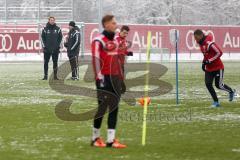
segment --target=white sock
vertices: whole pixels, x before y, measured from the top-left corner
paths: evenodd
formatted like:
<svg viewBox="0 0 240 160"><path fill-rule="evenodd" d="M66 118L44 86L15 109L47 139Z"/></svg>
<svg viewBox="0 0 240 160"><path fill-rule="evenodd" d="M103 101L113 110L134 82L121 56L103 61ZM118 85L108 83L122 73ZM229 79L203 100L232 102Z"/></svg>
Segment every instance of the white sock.
<svg viewBox="0 0 240 160"><path fill-rule="evenodd" d="M115 138L115 129L108 129L107 134L107 141L108 143L112 143Z"/></svg>
<svg viewBox="0 0 240 160"><path fill-rule="evenodd" d="M98 129L93 127L93 133L92 138L93 142L96 138L100 137L100 129Z"/></svg>

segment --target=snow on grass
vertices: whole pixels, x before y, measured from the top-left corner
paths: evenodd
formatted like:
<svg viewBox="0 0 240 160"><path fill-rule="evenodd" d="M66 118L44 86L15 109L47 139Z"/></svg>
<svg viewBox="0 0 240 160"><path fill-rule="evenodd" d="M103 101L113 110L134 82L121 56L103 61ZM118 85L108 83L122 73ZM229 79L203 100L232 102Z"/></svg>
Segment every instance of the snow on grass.
<svg viewBox="0 0 240 160"><path fill-rule="evenodd" d="M184 63L180 65L180 105L175 105L175 88L170 93L157 97L152 97L152 103L149 107L148 112L148 116L161 113L165 116L158 120L153 119L148 121L147 126L147 146L142 149L141 142L141 138L142 124L141 117L136 120L124 119L137 113L142 116L143 112L143 108L139 105L132 107L121 101L120 108L117 136L121 141L130 146L125 150L99 150L90 148L89 144L91 139L92 121L80 122L66 122L57 118L54 112L54 106L63 99L70 99L74 101L70 109L72 113L80 113L96 107L97 101L93 98L84 97L79 95L63 95L55 91L51 90L47 81L40 80L42 73L42 64L10 64L0 64L0 71L2 76L0 78L0 115L0 154L2 152L9 156L17 154L21 160L28 156L31 159L96 159L100 156L109 159L170 159L174 160L193 159L208 159L213 157L212 152L208 152L213 148L219 148L219 150L214 150L219 160L230 159L234 159L234 155L227 152L234 152L239 153L238 143L235 139L239 139L239 127L240 117L239 102L237 98L234 103L229 103L227 93L217 90L222 106L221 108L209 108L212 100L204 85L203 74L199 68L198 64L191 64L191 67ZM240 91L239 78L238 74L235 73L240 66L239 65L234 69L229 69L233 67L231 63L226 69L226 83ZM161 78L175 86L175 77L174 66L169 65L169 71ZM66 81L67 84L81 86L94 87L94 83L86 83L81 80L79 81ZM107 116L105 116L102 133L104 138L106 138L106 124ZM128 77L133 78L144 74L138 71L137 73L129 74ZM83 77L87 66L84 66L80 68ZM184 115L176 121L173 116L180 116ZM191 114L191 119L184 119ZM188 157L184 156L183 152L189 155ZM170 119L165 117L171 115ZM6 160L8 157L3 156Z"/></svg>
<svg viewBox="0 0 240 160"><path fill-rule="evenodd" d="M232 152L239 152L240 154L240 148L236 148L238 149L232 149Z"/></svg>
<svg viewBox="0 0 240 160"><path fill-rule="evenodd" d="M239 121L240 123L240 114L230 113L223 113L225 114L218 115L214 114L210 114L206 115L207 114L201 115L194 115L193 118L194 120L199 121L197 120L204 121Z"/></svg>

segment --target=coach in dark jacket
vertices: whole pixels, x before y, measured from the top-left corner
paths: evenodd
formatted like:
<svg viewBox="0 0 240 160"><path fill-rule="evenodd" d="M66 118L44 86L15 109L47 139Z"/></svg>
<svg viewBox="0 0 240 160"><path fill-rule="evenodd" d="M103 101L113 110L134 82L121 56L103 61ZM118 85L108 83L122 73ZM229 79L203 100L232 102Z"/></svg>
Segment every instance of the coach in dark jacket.
<svg viewBox="0 0 240 160"><path fill-rule="evenodd" d="M57 76L58 60L62 38L63 37L62 34L60 27L57 26L55 22L55 18L53 17L49 17L48 22L42 31L41 37L42 39L42 43L44 55L44 76L43 80L47 80L48 78L48 65L50 58L52 56L54 75L54 79L57 80L58 80Z"/></svg>
<svg viewBox="0 0 240 160"><path fill-rule="evenodd" d="M77 80L79 79L78 75L78 60L80 47L81 39L80 33L80 29L76 26L74 21L71 21L69 24L69 32L65 44L64 42L64 46L67 48L67 52L69 59L70 63L72 72L72 80Z"/></svg>

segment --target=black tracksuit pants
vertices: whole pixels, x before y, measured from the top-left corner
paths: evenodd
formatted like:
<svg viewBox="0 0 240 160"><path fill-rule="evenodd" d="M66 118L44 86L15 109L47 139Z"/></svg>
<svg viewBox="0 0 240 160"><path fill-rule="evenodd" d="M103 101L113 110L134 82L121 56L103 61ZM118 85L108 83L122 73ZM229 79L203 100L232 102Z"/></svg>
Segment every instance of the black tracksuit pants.
<svg viewBox="0 0 240 160"><path fill-rule="evenodd" d="M78 56L69 56L69 60L72 72L72 78L79 78L78 75L78 71L79 73L78 68Z"/></svg>
<svg viewBox="0 0 240 160"><path fill-rule="evenodd" d="M59 53L52 53L44 52L44 76L48 76L48 64L51 57L52 57L53 65L54 76L56 77L57 75L58 63Z"/></svg>
<svg viewBox="0 0 240 160"><path fill-rule="evenodd" d="M219 89L226 91L230 93L234 92L233 91L229 86L223 83L224 70L216 70L218 71L208 72L206 70L205 75L205 83L208 90L212 97L215 102L219 102L218 101L217 95L213 87L213 82L215 78L215 86Z"/></svg>
<svg viewBox="0 0 240 160"><path fill-rule="evenodd" d="M108 108L108 129L114 129L116 128L118 112L118 107L121 95L121 81L122 81L118 76L114 76L104 75L104 83L103 81L102 85L100 81L96 81L97 93L98 102L98 106L96 114L94 120L94 128L95 128L99 129L101 126L103 117L107 110Z"/></svg>

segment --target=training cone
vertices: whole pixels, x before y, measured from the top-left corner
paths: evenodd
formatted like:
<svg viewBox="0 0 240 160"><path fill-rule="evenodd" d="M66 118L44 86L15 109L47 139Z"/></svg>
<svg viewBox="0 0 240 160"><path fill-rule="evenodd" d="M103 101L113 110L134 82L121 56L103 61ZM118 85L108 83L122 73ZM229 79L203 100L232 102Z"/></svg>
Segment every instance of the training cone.
<svg viewBox="0 0 240 160"><path fill-rule="evenodd" d="M151 102L151 101L150 97L145 97L147 98L143 97L138 100L138 101L141 106L145 106L144 105L145 98L147 100L147 104L148 106Z"/></svg>

